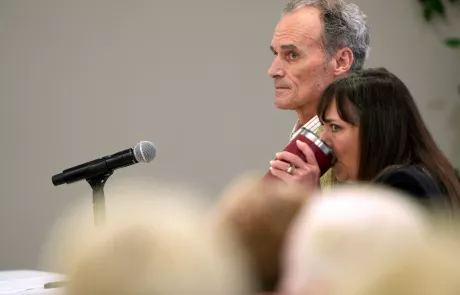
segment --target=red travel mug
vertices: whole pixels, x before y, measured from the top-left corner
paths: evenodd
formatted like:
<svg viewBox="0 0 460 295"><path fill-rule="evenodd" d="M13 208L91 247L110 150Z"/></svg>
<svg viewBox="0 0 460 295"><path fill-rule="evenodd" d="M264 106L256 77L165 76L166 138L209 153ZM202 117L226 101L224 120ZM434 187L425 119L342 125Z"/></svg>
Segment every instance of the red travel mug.
<svg viewBox="0 0 460 295"><path fill-rule="evenodd" d="M292 153L300 157L303 161L307 162L307 161L303 153L297 146L296 141L299 140L303 142L307 143L314 153L320 169L320 177L329 170L332 165L333 158L333 154L331 148L314 133L306 128L302 127L297 134L289 143L284 149L283 151L287 151ZM269 170L262 179L279 179L272 174Z"/></svg>

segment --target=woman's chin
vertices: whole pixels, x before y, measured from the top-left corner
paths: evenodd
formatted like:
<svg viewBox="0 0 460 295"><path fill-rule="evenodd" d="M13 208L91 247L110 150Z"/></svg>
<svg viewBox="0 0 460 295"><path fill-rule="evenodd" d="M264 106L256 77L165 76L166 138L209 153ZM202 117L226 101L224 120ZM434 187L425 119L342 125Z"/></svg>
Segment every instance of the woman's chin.
<svg viewBox="0 0 460 295"><path fill-rule="evenodd" d="M347 181L347 177L344 175L343 174L343 170L340 169L337 164L333 166L333 174L335 178L338 182L345 182Z"/></svg>

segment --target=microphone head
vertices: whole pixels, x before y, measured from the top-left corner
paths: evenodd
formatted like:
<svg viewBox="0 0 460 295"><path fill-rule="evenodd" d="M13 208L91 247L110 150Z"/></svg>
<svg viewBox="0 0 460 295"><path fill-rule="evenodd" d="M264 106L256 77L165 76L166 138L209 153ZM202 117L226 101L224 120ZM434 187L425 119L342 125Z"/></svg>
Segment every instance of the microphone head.
<svg viewBox="0 0 460 295"><path fill-rule="evenodd" d="M139 163L148 163L152 161L156 156L156 149L155 145L151 142L147 141L141 141L133 148L135 160L136 159Z"/></svg>

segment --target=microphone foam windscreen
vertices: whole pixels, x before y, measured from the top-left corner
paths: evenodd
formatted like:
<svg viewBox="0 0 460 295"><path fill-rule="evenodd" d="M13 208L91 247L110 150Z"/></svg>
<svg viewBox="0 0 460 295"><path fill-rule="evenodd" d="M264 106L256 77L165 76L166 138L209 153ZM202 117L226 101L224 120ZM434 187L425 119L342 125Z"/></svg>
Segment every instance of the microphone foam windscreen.
<svg viewBox="0 0 460 295"><path fill-rule="evenodd" d="M140 141L134 148L134 155L137 161L141 163L148 163L152 161L156 156L156 149L155 145L151 142L147 141Z"/></svg>

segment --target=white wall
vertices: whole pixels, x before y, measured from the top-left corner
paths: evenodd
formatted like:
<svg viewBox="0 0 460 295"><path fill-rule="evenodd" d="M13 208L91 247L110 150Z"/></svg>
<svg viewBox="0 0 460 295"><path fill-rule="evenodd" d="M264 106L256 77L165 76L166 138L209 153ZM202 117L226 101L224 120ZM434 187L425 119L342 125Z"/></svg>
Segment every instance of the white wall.
<svg viewBox="0 0 460 295"><path fill-rule="evenodd" d="M458 147L460 143L459 116L460 118L460 94L456 85L460 85L460 50L449 49L442 43L445 36L455 36L460 37L460 11L448 10L450 25L436 19L429 25L424 22L421 16L420 7L417 0L405 1L391 0L387 1L369 0L354 1L368 14L370 23L372 27L372 47L371 56L366 67L384 66L398 75L408 86L416 100L421 112L433 135L442 149L456 164L460 167L460 155ZM457 118L456 123L449 122Z"/></svg>
<svg viewBox="0 0 460 295"><path fill-rule="evenodd" d="M0 217L0 269L35 268L45 234L66 204L85 193L90 203L90 188L83 182L53 188L51 176L71 166L130 147L141 140L150 140L158 146L157 160L150 164L133 166L116 172L107 185L105 194L110 197L110 185L126 177L142 176L189 183L213 195L235 175L246 170L265 172L272 155L286 145L295 115L274 109L272 83L266 74L272 58L269 47L273 29L283 5L282 1L203 0L197 1L108 1L9 0L0 2L0 93L1 101L0 132L3 156L0 183L1 194ZM372 29L372 53L367 66L384 66L398 74L408 85L414 94L426 120L443 150L452 156L452 134L445 131L450 127L445 111L433 111L428 108L432 99L446 99L446 111L459 99L455 91L460 75L459 54L445 48L434 33L423 25L415 11L416 2L398 1L361 0L357 3L368 13Z"/></svg>

